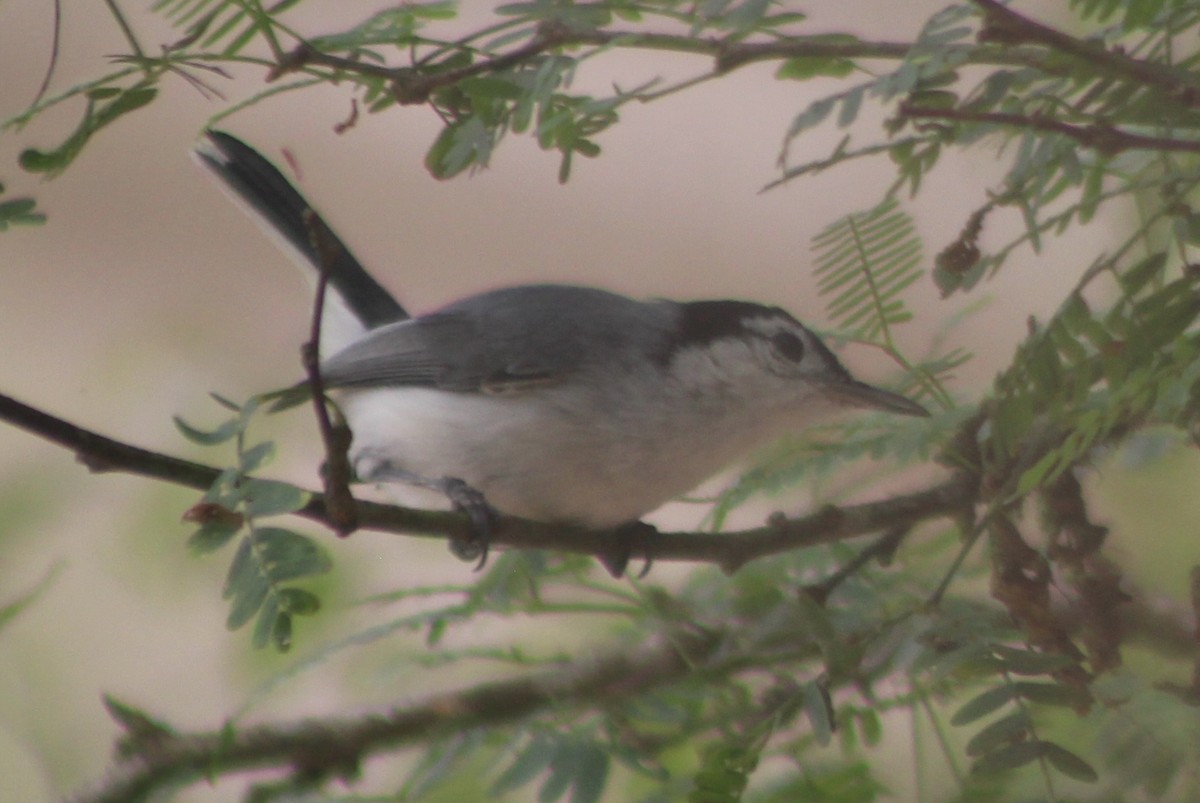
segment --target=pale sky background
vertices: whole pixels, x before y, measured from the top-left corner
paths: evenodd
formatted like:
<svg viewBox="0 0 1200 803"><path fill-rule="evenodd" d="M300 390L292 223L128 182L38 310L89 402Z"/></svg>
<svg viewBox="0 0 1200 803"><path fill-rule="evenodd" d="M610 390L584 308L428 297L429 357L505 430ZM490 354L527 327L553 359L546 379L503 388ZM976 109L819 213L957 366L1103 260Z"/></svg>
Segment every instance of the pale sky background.
<svg viewBox="0 0 1200 803"><path fill-rule="evenodd" d="M221 124L274 158L286 147L302 168L301 188L357 254L408 307L421 311L486 287L537 280L595 284L637 296L740 297L780 305L819 327L827 325L809 273L808 239L838 216L870 205L890 179L887 163L838 170L765 194L785 128L810 99L833 84L773 81L771 65L759 65L652 105L625 107L621 124L599 136L600 159L577 159L570 184L557 184L558 159L524 138L505 141L487 172L442 183L431 178L421 162L441 123L425 108L392 109L339 136L331 129L349 113L351 90L337 87L272 99ZM68 103L21 132L0 132L0 176L11 196L35 194L50 223L0 235L0 391L121 440L214 463L227 455L190 451L170 422L176 413L200 425L218 420L209 390L240 399L298 376L298 348L306 333L307 293L290 265L187 156L206 119L225 107L168 78L165 99L101 132L64 176L48 183L19 171L15 157L25 146L53 147L73 128L80 106ZM290 659L247 654L248 633L226 633L220 587L229 555L192 560L181 545L190 530L177 519L197 495L124 476L88 475L65 451L0 425L0 604L31 586L55 564L62 574L36 606L0 633L0 800L53 799L101 776L115 730L99 705L102 690L144 706L181 728L212 728L245 699L246 689ZM979 398L1033 314L1045 316L1081 270L1064 242L1031 267L1014 266L975 297L996 300L953 337L980 355L951 388L963 399ZM340 567L355 574L348 600L404 583L402 566L421 566L414 582L468 582L469 572L438 545L362 532L343 544L326 539ZM51 11L45 0L5 0L0 9L0 119L19 113L34 96L50 53ZM999 163L982 149L945 160L918 203L910 204L931 256L955 236ZM51 93L100 74L104 57L126 47L101 3L65 3L61 55ZM894 0L808 4L816 32L843 28L887 40L910 37L924 14L911 2L900 17ZM681 77L705 70L704 60L623 54L586 70L580 80L602 92L613 79L628 86L658 75ZM372 698L309 678L268 702L262 712L319 713ZM908 296L922 318L899 332L900 342L917 356L963 303L936 304L937 291L926 281ZM305 34L326 33L378 4L315 3L290 17ZM293 426L278 475L311 484L318 453L303 426ZM125 3L132 23L150 48L176 37L134 3ZM887 382L892 367L861 348L841 355L864 379ZM841 134L824 129L792 149L796 163L826 155ZM259 72L244 69L235 83L213 80L233 100L261 88ZM1015 221L998 219L985 237L992 242ZM685 508L677 524L695 523L699 513ZM1048 274L1057 253L1067 269Z"/></svg>

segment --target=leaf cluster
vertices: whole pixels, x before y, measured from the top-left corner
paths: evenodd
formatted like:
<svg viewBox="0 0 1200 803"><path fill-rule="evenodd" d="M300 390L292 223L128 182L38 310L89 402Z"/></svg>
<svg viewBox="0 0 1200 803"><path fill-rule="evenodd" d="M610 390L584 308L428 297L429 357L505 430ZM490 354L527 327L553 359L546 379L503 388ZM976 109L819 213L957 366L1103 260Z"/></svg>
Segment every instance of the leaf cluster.
<svg viewBox="0 0 1200 803"><path fill-rule="evenodd" d="M237 545L221 595L231 604L226 624L233 631L255 620L252 639L256 648L271 644L283 652L291 647L294 616L311 616L321 607L318 597L311 591L295 585L294 581L328 572L332 565L327 554L312 538L285 527L262 525L262 519L294 512L308 502L307 494L291 484L250 476L270 462L276 448L270 441L248 443L247 429L259 402L255 399L241 406L215 395L218 404L235 413L214 429L202 431L177 418L175 423L182 434L192 442L208 447L233 442L236 448L237 464L223 471L198 503L184 517L201 525L188 539L187 546L198 555L218 551L236 539Z"/></svg>

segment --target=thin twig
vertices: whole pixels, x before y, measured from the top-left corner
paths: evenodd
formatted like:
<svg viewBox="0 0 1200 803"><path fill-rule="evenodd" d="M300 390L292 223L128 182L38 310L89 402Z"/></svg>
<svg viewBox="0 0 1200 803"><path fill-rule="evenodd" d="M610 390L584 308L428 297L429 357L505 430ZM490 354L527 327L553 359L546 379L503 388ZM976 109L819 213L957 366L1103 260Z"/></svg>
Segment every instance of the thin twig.
<svg viewBox="0 0 1200 803"><path fill-rule="evenodd" d="M131 27L116 3L116 0L105 0L106 4L117 23L130 46L139 60L144 62L145 54L137 40Z"/></svg>
<svg viewBox="0 0 1200 803"><path fill-rule="evenodd" d="M915 119L933 119L960 122L988 124L1027 129L1060 134L1068 137L1107 156L1111 156L1127 150L1147 150L1200 153L1200 141L1147 136L1127 132L1109 125L1102 124L1078 125L1064 122L1043 114L1026 115L1001 112L976 112L967 110L924 107L915 104L901 103L898 112L899 116Z"/></svg>
<svg viewBox="0 0 1200 803"><path fill-rule="evenodd" d="M54 0L53 7L53 20L52 37L49 62L41 84L29 106L36 106L44 97L49 88L59 57L62 20L61 7L61 0Z"/></svg>
<svg viewBox="0 0 1200 803"><path fill-rule="evenodd" d="M348 456L352 435L339 413L336 424L332 419L320 370L321 353L320 346L325 303L330 267L336 262L338 245L328 236L328 232L312 209L305 209L304 222L314 249L319 256L318 279L314 300L309 340L302 347L302 361L306 371L316 418L326 453L324 479L326 506L336 533L341 537L347 536L357 528L358 524L355 498L348 487L353 473Z"/></svg>

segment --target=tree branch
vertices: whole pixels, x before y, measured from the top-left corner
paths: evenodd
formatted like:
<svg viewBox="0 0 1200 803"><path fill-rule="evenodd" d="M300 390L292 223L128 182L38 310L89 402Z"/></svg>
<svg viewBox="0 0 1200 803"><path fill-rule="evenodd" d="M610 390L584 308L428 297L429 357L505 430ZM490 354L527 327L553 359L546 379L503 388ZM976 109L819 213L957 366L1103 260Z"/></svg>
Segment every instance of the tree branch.
<svg viewBox="0 0 1200 803"><path fill-rule="evenodd" d="M418 704L379 715L303 721L289 725L265 725L239 730L226 728L207 733L177 734L161 726L144 734L131 728L119 753L122 757L102 787L76 796L73 803L128 803L161 788L260 768L285 767L303 778L353 777L363 759L384 750L482 726L510 723L553 705L588 703L595 705L621 700L686 675L708 660L720 642L717 638L677 633L635 650L621 649L601 658L586 660L528 677L481 684L464 690L435 696Z"/></svg>
<svg viewBox="0 0 1200 803"><path fill-rule="evenodd" d="M683 561L713 563L730 573L754 559L894 528L909 527L930 519L953 515L977 497L976 481L963 471L925 490L875 502L837 507L831 505L805 517L774 519L765 527L727 533L659 532L635 544L635 556L655 561ZM206 491L221 473L219 469L132 446L77 426L0 393L0 418L71 451L92 471L120 471ZM618 534L502 516L492 536L492 546L525 549L546 549L605 557L629 547ZM465 538L471 531L467 517L456 513L420 510L357 500L358 527L406 535L444 539ZM313 492L310 501L295 513L335 530L337 526L323 494Z"/></svg>
<svg viewBox="0 0 1200 803"><path fill-rule="evenodd" d="M984 12L985 24L979 35L980 42L993 42L1008 46L1027 44L1041 45L1083 61L1101 71L1139 84L1152 86L1169 94L1183 104L1194 107L1200 105L1200 85L1191 77L1161 65L1133 58L1119 51L1111 50L1097 42L1078 38L1037 22L1010 9L996 0L971 0Z"/></svg>
<svg viewBox="0 0 1200 803"><path fill-rule="evenodd" d="M1094 123L1086 126L1067 123L1042 114L1028 115L1000 112L975 112L962 109L925 107L908 103L901 103L898 112L900 117L915 119L934 119L958 122L989 124L1029 129L1060 134L1068 137L1107 156L1111 156L1127 150L1153 150L1171 152L1200 153L1200 141L1146 136L1127 132L1108 125Z"/></svg>
<svg viewBox="0 0 1200 803"><path fill-rule="evenodd" d="M912 48L912 43L868 40L833 41L801 37L764 42L749 42L650 32L571 29L561 24L543 23L529 42L509 52L480 60L460 68L434 72L421 72L419 66L389 67L324 53L306 41L301 43L270 71L268 81L313 64L368 77L382 78L391 82L393 95L401 105L425 103L434 91L455 84L465 78L502 71L553 50L587 45L649 50L712 57L714 74L729 72L752 63L793 58L833 59L904 59ZM1027 66L1036 61L1029 52L1010 47L954 46L947 47L948 52L959 51L969 56L968 62L994 65Z"/></svg>

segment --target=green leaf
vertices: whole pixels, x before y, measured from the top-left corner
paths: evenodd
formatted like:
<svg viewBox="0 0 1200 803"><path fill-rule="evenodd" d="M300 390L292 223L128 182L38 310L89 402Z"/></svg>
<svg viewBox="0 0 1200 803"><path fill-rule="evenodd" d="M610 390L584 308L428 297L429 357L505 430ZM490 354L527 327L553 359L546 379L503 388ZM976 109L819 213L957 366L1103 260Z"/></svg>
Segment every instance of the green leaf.
<svg viewBox="0 0 1200 803"><path fill-rule="evenodd" d="M549 765L550 773L539 789L537 797L538 803L553 803L563 797L572 784L576 770L575 760L576 756L573 741L568 739L562 739L554 746L553 757Z"/></svg>
<svg viewBox="0 0 1200 803"><path fill-rule="evenodd" d="M495 143L495 135L478 116L471 116L460 122L445 126L427 153L425 161L426 166L433 176L439 179L450 179L471 166L485 167Z"/></svg>
<svg viewBox="0 0 1200 803"><path fill-rule="evenodd" d="M287 614L305 616L315 614L320 609L320 600L316 595L304 589L290 587L281 589L277 592L278 606L280 611Z"/></svg>
<svg viewBox="0 0 1200 803"><path fill-rule="evenodd" d="M5 231L11 226L18 225L39 225L45 222L46 216L39 212L35 212L36 200L29 198L16 198L0 203L0 232Z"/></svg>
<svg viewBox="0 0 1200 803"><path fill-rule="evenodd" d="M1084 759L1053 742L1044 742L1043 747L1045 757L1055 769L1074 780L1090 783L1097 781L1099 776L1095 769Z"/></svg>
<svg viewBox="0 0 1200 803"><path fill-rule="evenodd" d="M1022 740L1028 735L1030 724L1028 714L1022 710L1018 710L989 724L968 741L964 751L970 756L978 756L989 753L1002 747Z"/></svg>
<svg viewBox="0 0 1200 803"><path fill-rule="evenodd" d="M523 786L531 781L548 766L552 758L549 740L541 734L534 734L524 747L516 756L510 765L490 787L489 792L494 797L499 797Z"/></svg>
<svg viewBox="0 0 1200 803"><path fill-rule="evenodd" d="M1035 652L1031 650L1019 649L996 644L992 649L993 654L999 659L1004 669L1017 674L1045 674L1062 670L1077 665L1078 661L1067 655Z"/></svg>
<svg viewBox="0 0 1200 803"><path fill-rule="evenodd" d="M776 79L791 80L807 80L817 77L825 77L842 78L852 73L856 67L855 63L849 59L837 57L794 57L784 61L777 70L775 74Z"/></svg>
<svg viewBox="0 0 1200 803"><path fill-rule="evenodd" d="M258 528L254 533L255 544L261 555L261 569L272 583L279 583L298 578L327 572L332 564L325 552L310 538L290 530L272 527Z"/></svg>
<svg viewBox="0 0 1200 803"><path fill-rule="evenodd" d="M958 95L952 91L935 89L919 89L909 94L908 100L912 105L924 108L947 109L953 109L958 103Z"/></svg>
<svg viewBox="0 0 1200 803"><path fill-rule="evenodd" d="M224 599L231 600L231 609L228 615L226 625L229 630L236 630L248 622L259 610L268 594L267 580L260 570L252 545L252 536L247 536L242 539L228 573L222 595Z"/></svg>
<svg viewBox="0 0 1200 803"><path fill-rule="evenodd" d="M268 463L274 458L276 450L274 442L270 441L264 441L244 450L239 457L239 469L246 474L253 473Z"/></svg>
<svg viewBox="0 0 1200 803"><path fill-rule="evenodd" d="M1091 695L1086 689L1057 683L1042 683L1026 681L1022 681L1013 684L1017 694L1023 698L1037 704L1068 708L1078 710L1087 706L1092 700Z"/></svg>
<svg viewBox="0 0 1200 803"><path fill-rule="evenodd" d="M571 803L597 803L603 793L607 780L610 764L609 755L593 743L580 741L575 748L575 772L571 789Z"/></svg>
<svg viewBox="0 0 1200 803"><path fill-rule="evenodd" d="M44 173L51 177L60 173L74 161L93 134L122 116L148 104L156 97L157 89L149 86L136 86L122 91L106 103L99 100L90 100L82 118L75 131L55 149L48 151L28 149L19 154L19 162L22 168L30 172Z"/></svg>
<svg viewBox="0 0 1200 803"><path fill-rule="evenodd" d="M823 746L828 745L831 740L836 724L832 701L827 689L818 682L814 681L804 684L804 703L805 711L813 729L813 734L818 744Z"/></svg>
<svg viewBox="0 0 1200 803"><path fill-rule="evenodd" d="M836 97L828 97L814 101L801 113L794 118L788 130L786 139L791 140L803 132L820 124L829 115L837 101Z"/></svg>
<svg viewBox="0 0 1200 803"><path fill-rule="evenodd" d="M276 649L280 652L285 652L289 650L292 644L293 619L290 613L282 612L277 615L274 621L271 633L271 640Z"/></svg>
<svg viewBox="0 0 1200 803"><path fill-rule="evenodd" d="M867 87L863 86L847 92L843 97L842 107L838 117L837 123L838 127L843 128L850 126L855 120L861 107L862 102Z"/></svg>
<svg viewBox="0 0 1200 803"><path fill-rule="evenodd" d="M854 715L864 743L868 746L873 747L878 745L882 742L883 736L882 722L879 713L871 709L860 709Z"/></svg>
<svg viewBox="0 0 1200 803"><path fill-rule="evenodd" d="M688 797L689 803L738 803L748 784L750 775L757 766L760 752L742 745L718 743L708 746L704 749L701 767L693 779L693 787Z"/></svg>
<svg viewBox="0 0 1200 803"><path fill-rule="evenodd" d="M1119 277L1124 295L1131 297L1137 295L1153 280L1161 276L1167 261L1167 256L1165 252L1160 251L1150 255L1135 265L1121 272Z"/></svg>
<svg viewBox="0 0 1200 803"><path fill-rule="evenodd" d="M41 595L47 591L55 580L62 568L63 563L56 563L28 590L19 594L14 598L0 605L0 630L1 630L34 604Z"/></svg>
<svg viewBox="0 0 1200 803"><path fill-rule="evenodd" d="M844 329L863 339L872 340L885 335L893 327L911 319L912 315L899 295L924 274L921 268L921 244L911 218L901 210L895 200L890 198L873 209L847 216L829 226L812 239L812 249L816 256L814 272L829 315Z"/></svg>
<svg viewBox="0 0 1200 803"><path fill-rule="evenodd" d="M524 88L511 80L494 76L465 77L455 85L466 94L470 95L499 100L517 100L524 96L525 92Z"/></svg>
<svg viewBox="0 0 1200 803"><path fill-rule="evenodd" d="M246 501L245 514L252 517L259 517L291 513L305 506L311 498L311 494L291 484L278 481L253 478L246 478L243 483L244 497Z"/></svg>
<svg viewBox="0 0 1200 803"><path fill-rule="evenodd" d="M979 774L991 774L1014 770L1039 759L1044 755L1042 743L1037 741L1025 741L1005 747L981 757L972 766L971 772Z"/></svg>
<svg viewBox="0 0 1200 803"><path fill-rule="evenodd" d="M958 709L951 719L951 724L959 726L971 723L991 713L1012 700L1016 696L1013 686L1005 684L987 690L973 698Z"/></svg>
<svg viewBox="0 0 1200 803"><path fill-rule="evenodd" d="M1031 467L1023 472L1020 477L1015 494L1016 497L1023 497L1034 489L1051 480L1059 474L1056 469L1068 467L1070 462L1064 462L1062 452L1055 450L1046 454Z"/></svg>
<svg viewBox="0 0 1200 803"><path fill-rule="evenodd" d="M141 739L175 735L175 730L163 721L152 716L140 709L118 699L109 693L105 693L102 697L104 707L115 722L129 735Z"/></svg>
<svg viewBox="0 0 1200 803"><path fill-rule="evenodd" d="M211 520L205 523L189 537L186 543L187 548L196 555L211 553L225 546L241 529L241 521L234 519L221 518Z"/></svg>
<svg viewBox="0 0 1200 803"><path fill-rule="evenodd" d="M268 593L258 610L258 614L252 636L252 642L255 648L261 649L270 642L280 613L278 605L278 596Z"/></svg>
<svg viewBox="0 0 1200 803"><path fill-rule="evenodd" d="M233 439L242 430L242 422L240 418L230 418L212 430L202 430L192 426L178 416L173 416L173 421L176 427L185 438L194 443L207 446L217 445Z"/></svg>

